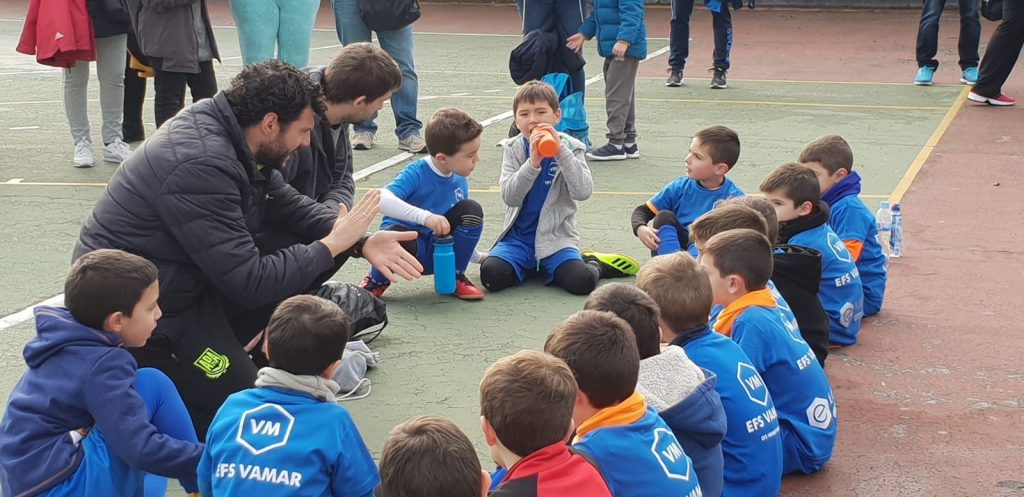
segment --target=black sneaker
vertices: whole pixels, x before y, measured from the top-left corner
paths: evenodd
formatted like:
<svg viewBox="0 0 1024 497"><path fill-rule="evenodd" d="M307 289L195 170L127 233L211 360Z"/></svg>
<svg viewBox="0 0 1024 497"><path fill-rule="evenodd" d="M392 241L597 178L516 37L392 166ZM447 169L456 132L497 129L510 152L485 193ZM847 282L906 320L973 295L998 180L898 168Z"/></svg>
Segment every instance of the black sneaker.
<svg viewBox="0 0 1024 497"><path fill-rule="evenodd" d="M586 153L586 157L592 160L601 161L609 161L624 160L627 158L627 154L624 148L620 145L616 145L609 143L599 148Z"/></svg>
<svg viewBox="0 0 1024 497"><path fill-rule="evenodd" d="M710 88L715 89L723 89L728 88L726 76L727 70L718 68L712 68L713 73L714 73L710 84Z"/></svg>
<svg viewBox="0 0 1024 497"><path fill-rule="evenodd" d="M624 145L623 150L626 155L627 159L636 159L640 158L640 154L638 146L635 142L634 144L630 145Z"/></svg>
<svg viewBox="0 0 1024 497"><path fill-rule="evenodd" d="M683 70L681 69L670 68L668 71L669 75L665 82L665 86L670 87L678 87L684 85Z"/></svg>

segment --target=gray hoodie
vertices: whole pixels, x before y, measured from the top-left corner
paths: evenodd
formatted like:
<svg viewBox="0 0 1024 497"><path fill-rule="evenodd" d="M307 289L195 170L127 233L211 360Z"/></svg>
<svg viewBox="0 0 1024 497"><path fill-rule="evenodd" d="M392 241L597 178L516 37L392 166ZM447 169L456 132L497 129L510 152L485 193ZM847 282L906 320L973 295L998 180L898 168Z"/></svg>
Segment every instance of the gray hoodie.
<svg viewBox="0 0 1024 497"><path fill-rule="evenodd" d="M566 248L580 249L580 237L576 229L577 202L587 200L593 192L593 180L585 158L585 144L565 134L560 133L563 146L559 148L557 159L558 166L538 221L535 243L535 257L538 261ZM527 144L522 136L502 140L503 156L499 186L502 199L508 207L503 230L498 240L502 240L514 224L525 199L541 170L532 167L528 158Z"/></svg>

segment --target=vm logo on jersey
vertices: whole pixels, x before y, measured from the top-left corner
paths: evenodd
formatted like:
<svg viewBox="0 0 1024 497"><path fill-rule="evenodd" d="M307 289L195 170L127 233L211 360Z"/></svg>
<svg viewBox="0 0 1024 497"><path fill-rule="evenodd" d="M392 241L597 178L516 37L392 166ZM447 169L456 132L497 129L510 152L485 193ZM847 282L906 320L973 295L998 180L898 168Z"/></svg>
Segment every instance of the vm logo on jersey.
<svg viewBox="0 0 1024 497"><path fill-rule="evenodd" d="M278 404L265 404L244 412L240 421L236 437L237 442L245 447L256 456L272 449L286 445L294 424L294 417Z"/></svg>
<svg viewBox="0 0 1024 497"><path fill-rule="evenodd" d="M833 232L829 232L827 235L827 242L836 257L843 262L852 262L852 257L843 241Z"/></svg>
<svg viewBox="0 0 1024 497"><path fill-rule="evenodd" d="M654 442L651 449L668 477L673 479L677 479L689 482L691 478L691 462L684 452L674 434L669 430L665 428L658 428L654 430Z"/></svg>
<svg viewBox="0 0 1024 497"><path fill-rule="evenodd" d="M769 395L768 391L760 375L752 365L740 362L737 369L737 378L744 389L750 400L762 406L766 407L768 403Z"/></svg>
<svg viewBox="0 0 1024 497"><path fill-rule="evenodd" d="M834 417L834 413L832 407L827 399L816 397L809 406L806 411L808 421L811 426L824 430L829 429L832 424Z"/></svg>
<svg viewBox="0 0 1024 497"><path fill-rule="evenodd" d="M455 190L455 196L458 202L460 202L466 198L466 194L461 187Z"/></svg>

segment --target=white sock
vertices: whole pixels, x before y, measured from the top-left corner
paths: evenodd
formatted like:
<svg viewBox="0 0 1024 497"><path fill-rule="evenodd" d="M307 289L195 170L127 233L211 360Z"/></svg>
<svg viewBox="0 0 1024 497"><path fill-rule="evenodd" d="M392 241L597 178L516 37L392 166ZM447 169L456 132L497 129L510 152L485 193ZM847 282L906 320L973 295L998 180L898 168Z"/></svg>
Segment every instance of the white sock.
<svg viewBox="0 0 1024 497"><path fill-rule="evenodd" d="M623 145L628 148L632 148L632 147L636 146L636 144L635 142L629 143L628 142Z"/></svg>

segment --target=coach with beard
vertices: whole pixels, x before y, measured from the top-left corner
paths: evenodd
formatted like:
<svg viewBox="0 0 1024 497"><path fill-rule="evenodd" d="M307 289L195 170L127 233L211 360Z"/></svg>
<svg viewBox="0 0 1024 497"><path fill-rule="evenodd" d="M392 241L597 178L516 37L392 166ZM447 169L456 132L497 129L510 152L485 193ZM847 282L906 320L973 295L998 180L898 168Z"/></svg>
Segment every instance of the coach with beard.
<svg viewBox="0 0 1024 497"><path fill-rule="evenodd" d="M416 233L379 232L367 237L364 232L379 210L380 191L371 191L343 216L299 193L285 183L280 173L292 152L308 145L315 114L322 114L325 106L320 89L306 74L280 61L270 61L245 68L233 81L230 88L181 111L129 157L115 173L82 229L73 257L101 248L117 248L148 258L159 268L159 305L164 315L146 346L133 351L141 367L155 367L166 373L175 383L190 411L201 441L215 412L229 394L253 386L258 369L243 347L264 326L274 306L290 296L311 292L334 274L349 257L362 257L393 279L418 277L423 267L398 244L402 240L415 239ZM287 230L301 243L261 256L253 234L268 228Z"/></svg>

